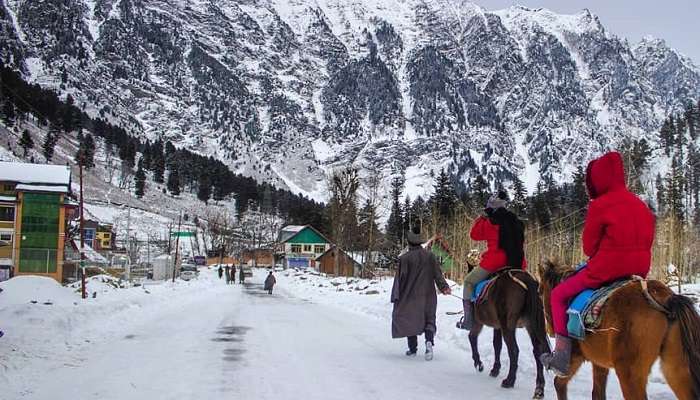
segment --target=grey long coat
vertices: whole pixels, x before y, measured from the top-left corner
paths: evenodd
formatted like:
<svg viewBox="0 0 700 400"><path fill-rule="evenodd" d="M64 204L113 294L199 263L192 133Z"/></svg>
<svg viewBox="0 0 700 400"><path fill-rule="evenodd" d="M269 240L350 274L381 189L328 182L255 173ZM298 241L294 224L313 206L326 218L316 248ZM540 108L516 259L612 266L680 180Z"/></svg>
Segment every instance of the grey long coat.
<svg viewBox="0 0 700 400"><path fill-rule="evenodd" d="M394 279L391 300L394 306L392 316L392 338L398 338L419 335L426 331L436 332L436 317L437 297L435 285L442 291L446 290L449 286L445 280L441 269L434 255L420 246L412 246L408 252L400 257L398 268Z"/></svg>

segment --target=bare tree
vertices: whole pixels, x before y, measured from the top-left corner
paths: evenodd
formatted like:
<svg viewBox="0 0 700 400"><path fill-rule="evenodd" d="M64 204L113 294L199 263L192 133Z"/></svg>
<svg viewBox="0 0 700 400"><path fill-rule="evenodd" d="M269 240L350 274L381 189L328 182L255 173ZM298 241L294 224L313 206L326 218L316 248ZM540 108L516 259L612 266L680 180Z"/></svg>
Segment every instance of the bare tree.
<svg viewBox="0 0 700 400"><path fill-rule="evenodd" d="M334 260L334 272L336 276L340 274L339 261L340 252L343 251L353 242L354 236L357 232L357 207L358 191L360 183L357 169L353 167L347 167L333 171L328 180L329 189L331 196L329 206L333 237L336 244L336 248Z"/></svg>

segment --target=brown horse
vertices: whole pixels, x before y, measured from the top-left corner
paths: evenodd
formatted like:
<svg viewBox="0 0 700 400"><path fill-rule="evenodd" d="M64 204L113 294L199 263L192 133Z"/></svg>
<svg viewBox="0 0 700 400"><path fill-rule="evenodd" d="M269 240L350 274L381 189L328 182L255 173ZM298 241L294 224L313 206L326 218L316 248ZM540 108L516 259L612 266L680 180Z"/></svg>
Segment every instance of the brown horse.
<svg viewBox="0 0 700 400"><path fill-rule="evenodd" d="M511 269L498 272L500 275L490 288L484 300L475 304L474 314L475 322L469 337L475 369L481 372L483 368L478 349L478 337L484 325L494 327L494 348L496 355L496 360L490 375L496 378L500 371L501 334L506 344L510 362L508 376L502 381L501 386L505 388L510 388L514 387L518 365L519 350L516 338L516 328L525 327L530 337L537 366L536 388L533 398L540 399L544 397L544 387L545 383L540 356L543 352L549 352L549 343L547 339L543 305L538 290L538 283L536 279L526 272L521 270Z"/></svg>
<svg viewBox="0 0 700 400"><path fill-rule="evenodd" d="M585 360L593 363L593 400L604 399L609 370L615 368L625 399L632 400L647 399L646 390L648 377L653 364L660 357L662 371L669 385L679 400L700 400L700 317L689 298L675 294L663 283L656 281L647 281L645 290L641 282L626 285L617 290L606 302L598 329L588 333L584 341L574 341L569 376L555 378L555 389L559 400L567 400L567 385ZM551 290L564 279L574 273L574 268L561 266L552 261L547 261L540 269L542 295L546 308L548 332L552 333L551 316Z"/></svg>

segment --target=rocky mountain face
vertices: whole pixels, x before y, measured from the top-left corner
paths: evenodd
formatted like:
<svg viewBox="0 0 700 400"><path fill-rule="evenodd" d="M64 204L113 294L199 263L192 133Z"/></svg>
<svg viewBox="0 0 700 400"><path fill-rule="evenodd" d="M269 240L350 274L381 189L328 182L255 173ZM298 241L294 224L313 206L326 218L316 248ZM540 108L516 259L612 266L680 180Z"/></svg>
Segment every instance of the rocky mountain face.
<svg viewBox="0 0 700 400"><path fill-rule="evenodd" d="M507 185L517 175L532 188L541 178L565 179L585 160L630 138L646 138L656 144L656 132L667 114L700 97L700 69L661 40L647 39L633 46L607 32L596 16L586 10L576 15L558 15L546 10L518 7L492 12L463 1L383 0L0 0L0 55L34 81L73 96L87 111L123 125L139 136L168 139L174 143L225 160L236 171L323 199L326 172L335 166L351 164L381 171L387 180L398 174L406 178L406 193L412 196L429 192L435 173L445 167L459 184L467 184L478 174Z"/></svg>

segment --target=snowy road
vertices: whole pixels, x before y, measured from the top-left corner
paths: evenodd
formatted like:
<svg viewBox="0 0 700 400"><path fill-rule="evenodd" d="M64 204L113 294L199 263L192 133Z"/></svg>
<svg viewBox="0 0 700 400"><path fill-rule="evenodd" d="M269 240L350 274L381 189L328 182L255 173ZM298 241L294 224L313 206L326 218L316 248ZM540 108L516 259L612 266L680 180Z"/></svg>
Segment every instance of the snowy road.
<svg viewBox="0 0 700 400"><path fill-rule="evenodd" d="M391 400L432 399L529 399L534 389L534 377L527 365L518 377L515 389L507 390L498 387L506 369L498 380L475 372L468 353L447 343L437 343L435 360L428 363L421 358L404 357L405 341L390 339L388 323L377 318L302 299L281 288L271 296L262 290L262 275L257 275L245 285L226 286L218 280L204 290L187 292L177 301L161 307L150 318L135 318L133 323L124 323L113 337L75 351L70 362L46 372L31 390L14 394L6 399L58 400L89 399L224 399L325 400L372 399ZM586 379L571 388L572 399L589 398L590 382ZM610 398L621 398L613 378L609 392ZM482 348L487 351L491 334L484 333ZM550 375L547 380L547 398L553 398ZM522 346L521 355L531 350Z"/></svg>

